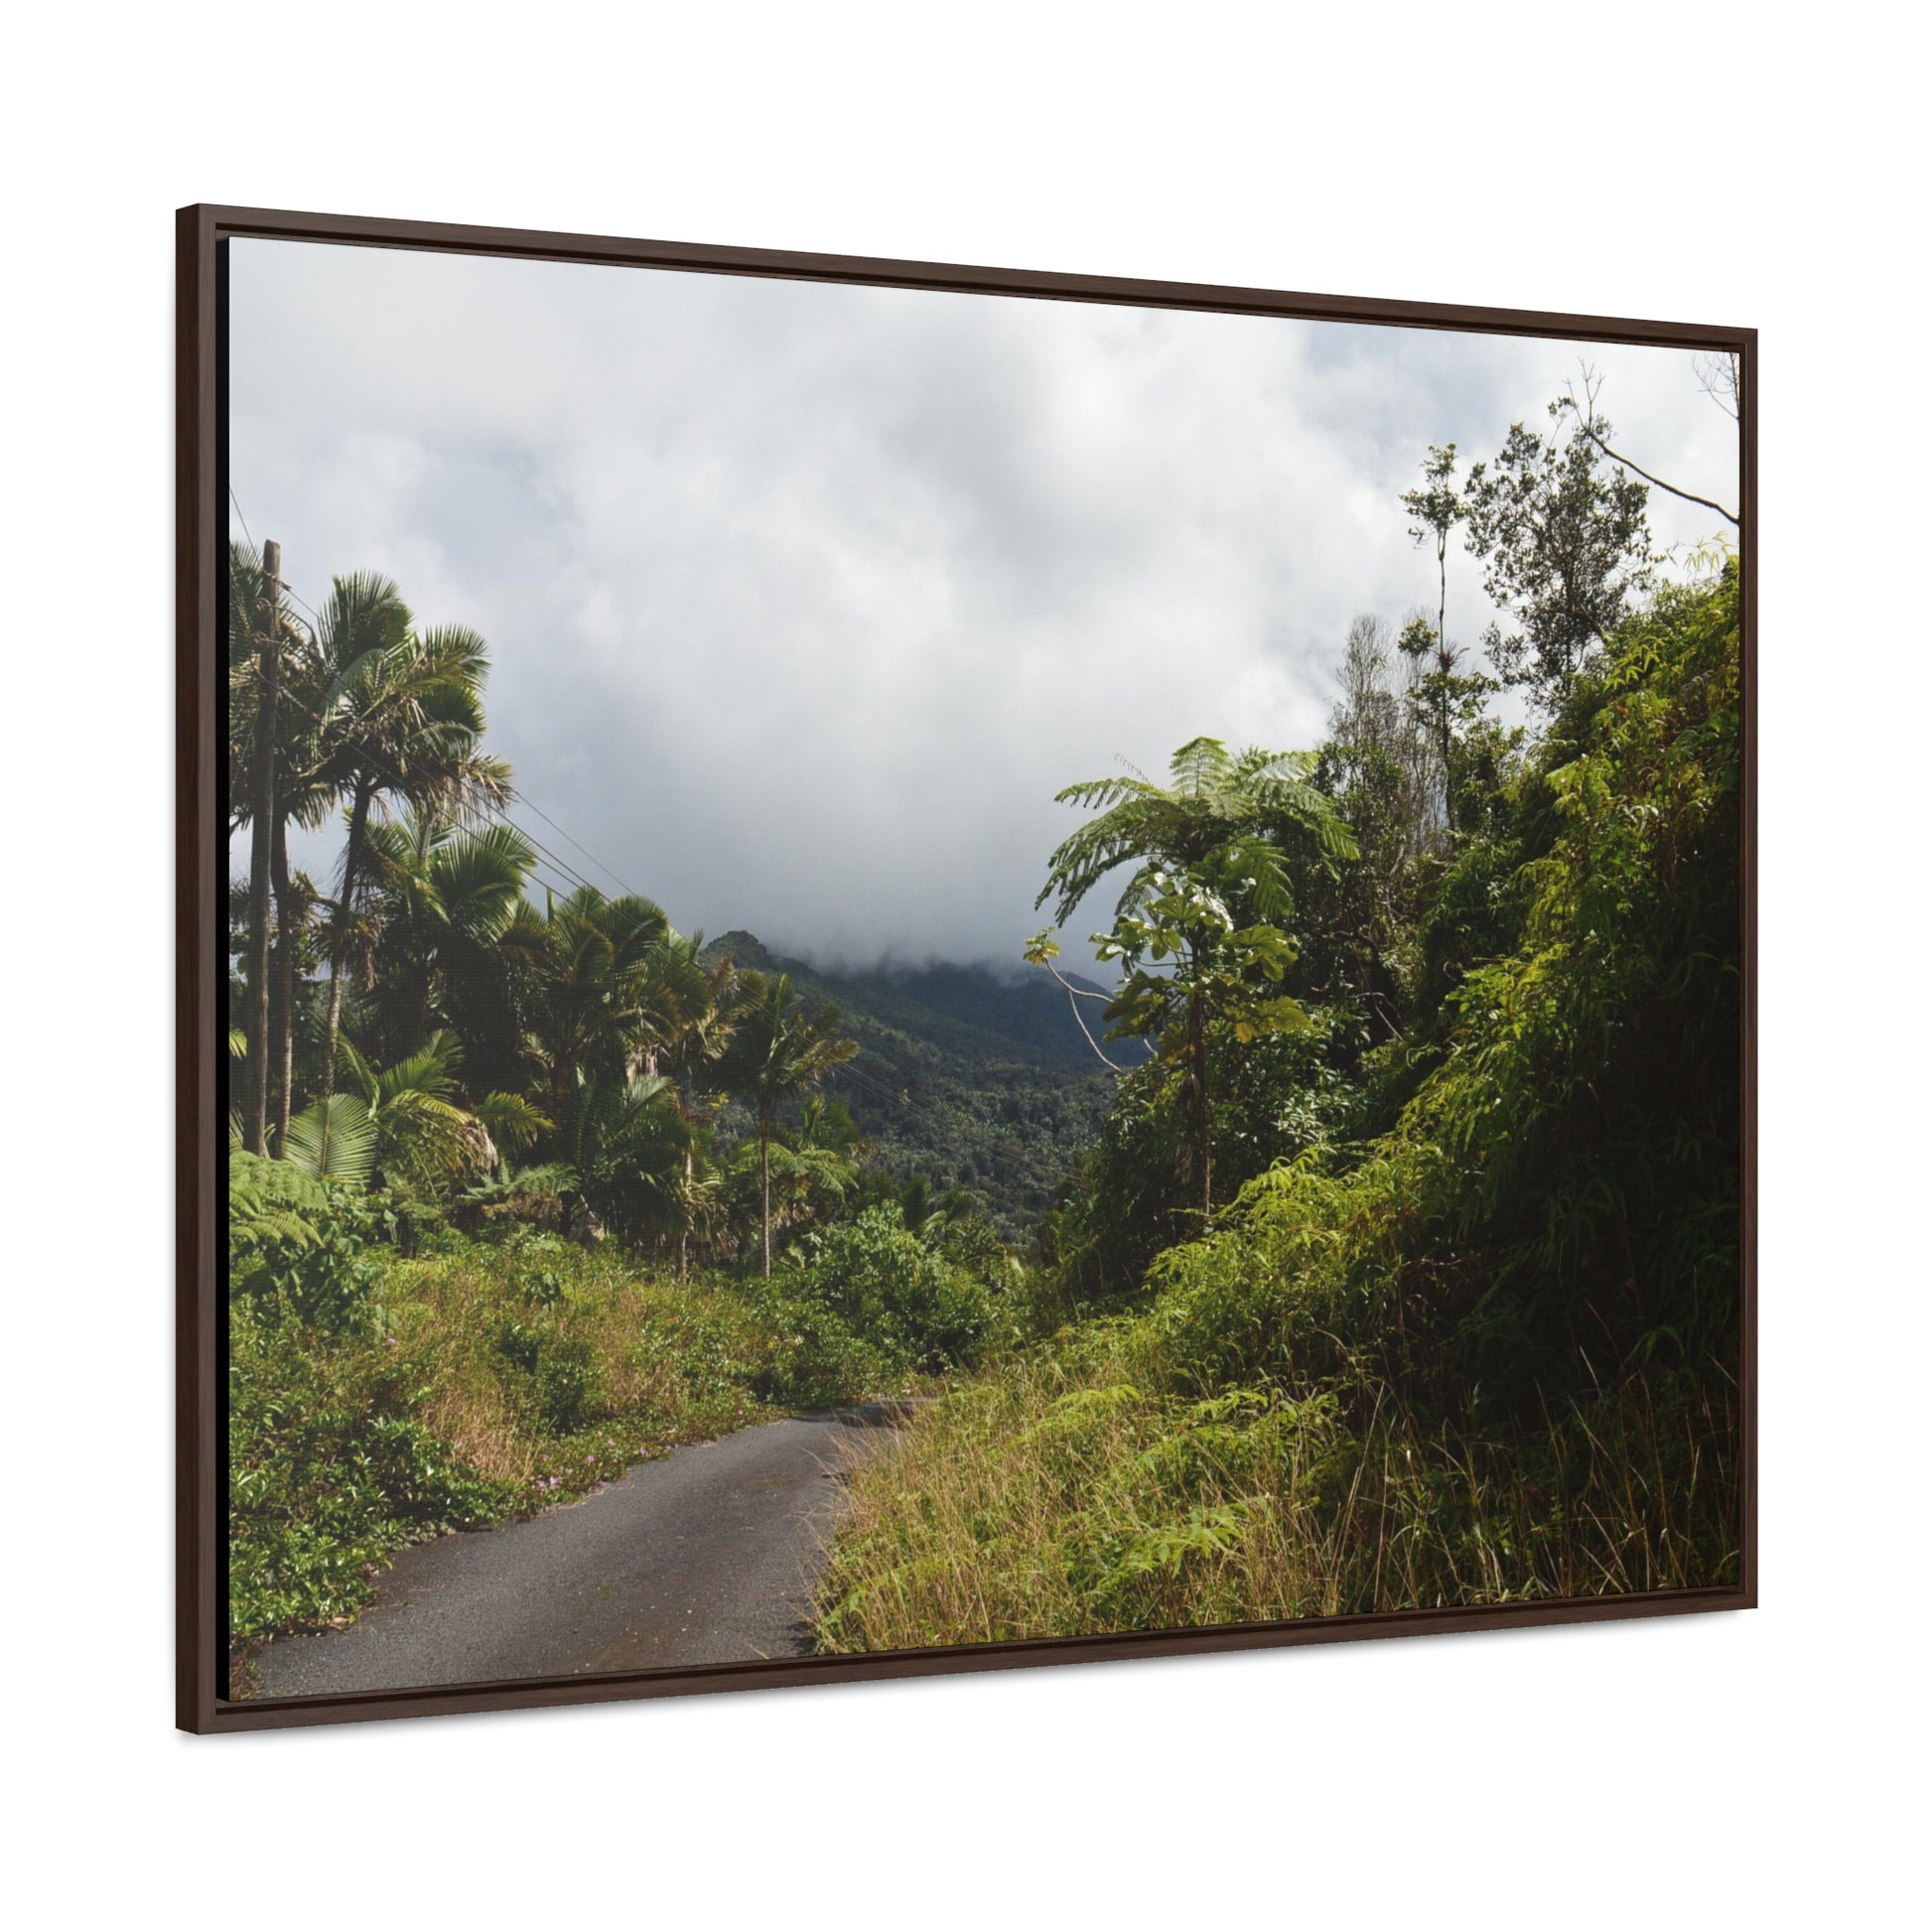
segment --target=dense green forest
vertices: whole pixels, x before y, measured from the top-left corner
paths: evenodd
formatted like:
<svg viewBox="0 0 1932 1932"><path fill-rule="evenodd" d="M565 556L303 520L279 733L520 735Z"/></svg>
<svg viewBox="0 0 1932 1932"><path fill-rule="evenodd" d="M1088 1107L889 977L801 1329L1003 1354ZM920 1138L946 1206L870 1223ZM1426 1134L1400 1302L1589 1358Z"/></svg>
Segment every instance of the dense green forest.
<svg viewBox="0 0 1932 1932"><path fill-rule="evenodd" d="M1098 1133L1115 1085L1073 1013L1068 996L1042 969L1020 966L1005 975L984 965L827 970L773 956L752 935L733 931L707 949L762 970L784 970L803 999L836 1007L860 1051L828 1075L824 1088L864 1121L873 1159L900 1177L968 1191L1009 1244L1022 1245L1051 1200L1058 1181ZM1102 990L1092 981L1072 975L1072 987L1089 1001Z"/></svg>
<svg viewBox="0 0 1932 1932"><path fill-rule="evenodd" d="M231 1624L237 1639L353 1614L386 1554L410 1538L534 1509L641 1456L774 1409L918 1388L929 1393L890 1450L859 1470L821 1600L820 1644L859 1649L1719 1583L1736 1572L1739 597L1730 555L1655 555L1642 484L1607 454L1609 425L1569 398L1484 464L1433 448L1405 501L1436 599L1430 611L1349 628L1327 737L1293 753L1196 736L1159 779L1132 770L1067 785L1068 837L1041 861L1041 930L1013 967L820 972L739 933L707 943L643 897L600 894L514 823L514 776L483 748L486 651L469 631L419 628L392 584L350 575L305 617L240 545L230 557L230 820L255 857L231 897ZM1446 554L1458 539L1480 560L1498 622L1466 649L1451 637ZM333 825L344 841L335 876L315 882L289 866L289 827ZM1092 979L1059 962L1096 904ZM1176 692L1176 709L1211 717L1215 692Z"/></svg>

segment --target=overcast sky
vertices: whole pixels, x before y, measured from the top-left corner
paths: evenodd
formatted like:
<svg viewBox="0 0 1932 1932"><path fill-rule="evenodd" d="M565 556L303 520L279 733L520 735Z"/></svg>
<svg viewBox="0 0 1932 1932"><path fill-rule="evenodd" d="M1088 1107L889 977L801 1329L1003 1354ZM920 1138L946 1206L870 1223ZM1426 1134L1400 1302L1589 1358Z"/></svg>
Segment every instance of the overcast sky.
<svg viewBox="0 0 1932 1932"><path fill-rule="evenodd" d="M527 798L686 930L749 927L773 947L823 961L1018 958L1049 850L1078 820L1052 792L1130 759L1154 774L1195 733L1288 750L1317 741L1350 616L1435 608L1435 559L1414 548L1400 501L1432 440L1492 457L1515 419L1547 428L1544 406L1587 356L1606 378L1601 404L1633 459L1697 493L1735 500L1735 426L1702 394L1689 352L265 241L231 246L231 482L253 538L278 537L294 590L319 607L333 575L362 569L393 576L421 623L468 622L489 642L488 738ZM1493 615L1460 548L1451 553L1449 629L1471 642ZM1693 544L1723 528L1711 514L1653 491L1652 524L1665 542ZM528 829L608 891L615 883L540 819L519 813ZM1074 955L1103 908L1091 900L1068 937ZM339 839L297 854L322 876Z"/></svg>

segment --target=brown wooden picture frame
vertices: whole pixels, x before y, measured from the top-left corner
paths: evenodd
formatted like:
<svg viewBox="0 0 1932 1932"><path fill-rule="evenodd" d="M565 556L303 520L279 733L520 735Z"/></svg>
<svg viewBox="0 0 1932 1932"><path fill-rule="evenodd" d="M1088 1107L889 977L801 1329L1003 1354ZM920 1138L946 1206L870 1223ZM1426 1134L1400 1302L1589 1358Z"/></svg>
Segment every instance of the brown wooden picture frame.
<svg viewBox="0 0 1932 1932"><path fill-rule="evenodd" d="M412 221L193 205L177 212L177 1725L207 1732L1750 1608L1756 1601L1756 573L1757 332L1745 329ZM220 646L226 481L224 244L232 238L261 238L1733 352L1740 359L1738 516L1743 691L1740 865L1742 1015L1738 1587L845 1656L400 1690L351 1696L229 1701L224 1621L221 932L224 863Z"/></svg>

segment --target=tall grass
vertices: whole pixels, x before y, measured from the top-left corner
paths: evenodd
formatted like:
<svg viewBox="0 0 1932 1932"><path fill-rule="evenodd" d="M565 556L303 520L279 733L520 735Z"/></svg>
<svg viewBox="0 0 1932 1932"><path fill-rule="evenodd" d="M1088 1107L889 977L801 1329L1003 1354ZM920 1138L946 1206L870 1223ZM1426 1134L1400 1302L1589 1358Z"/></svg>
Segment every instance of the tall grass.
<svg viewBox="0 0 1932 1932"><path fill-rule="evenodd" d="M1642 1374L1552 1411L1538 1423L1481 1435L1420 1424L1382 1387L1291 1399L1276 1387L1237 1387L1194 1401L1146 1391L1128 1379L1133 1351L1117 1343L1096 1360L1046 1355L1018 1372L977 1382L919 1411L894 1449L854 1472L851 1508L820 1596L819 1646L837 1653L1701 1587L1736 1581L1733 1421L1727 1404Z"/></svg>

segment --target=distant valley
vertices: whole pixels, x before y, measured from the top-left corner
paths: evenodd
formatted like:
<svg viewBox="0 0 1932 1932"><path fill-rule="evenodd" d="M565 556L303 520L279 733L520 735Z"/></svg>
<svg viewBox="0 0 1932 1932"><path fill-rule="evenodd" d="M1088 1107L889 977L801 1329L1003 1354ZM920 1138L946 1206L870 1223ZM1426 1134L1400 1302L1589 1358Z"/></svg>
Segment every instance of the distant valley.
<svg viewBox="0 0 1932 1932"><path fill-rule="evenodd" d="M828 1079L825 1090L845 1103L883 1161L906 1179L922 1174L937 1188L957 1184L976 1194L1009 1240L1021 1241L1050 1200L1052 1186L1097 1133L1116 1084L1079 1029L1066 994L1043 969L1020 967L1007 974L986 965L886 966L863 972L825 970L773 953L747 931L730 931L710 943L710 957L730 956L741 966L788 973L805 1000L838 1005L862 1052ZM1086 1018L1097 1038L1104 1032L1099 1001L1088 1001ZM1142 1055L1110 1044L1109 1057L1130 1064ZM1067 974L1083 990L1101 992L1095 983Z"/></svg>

